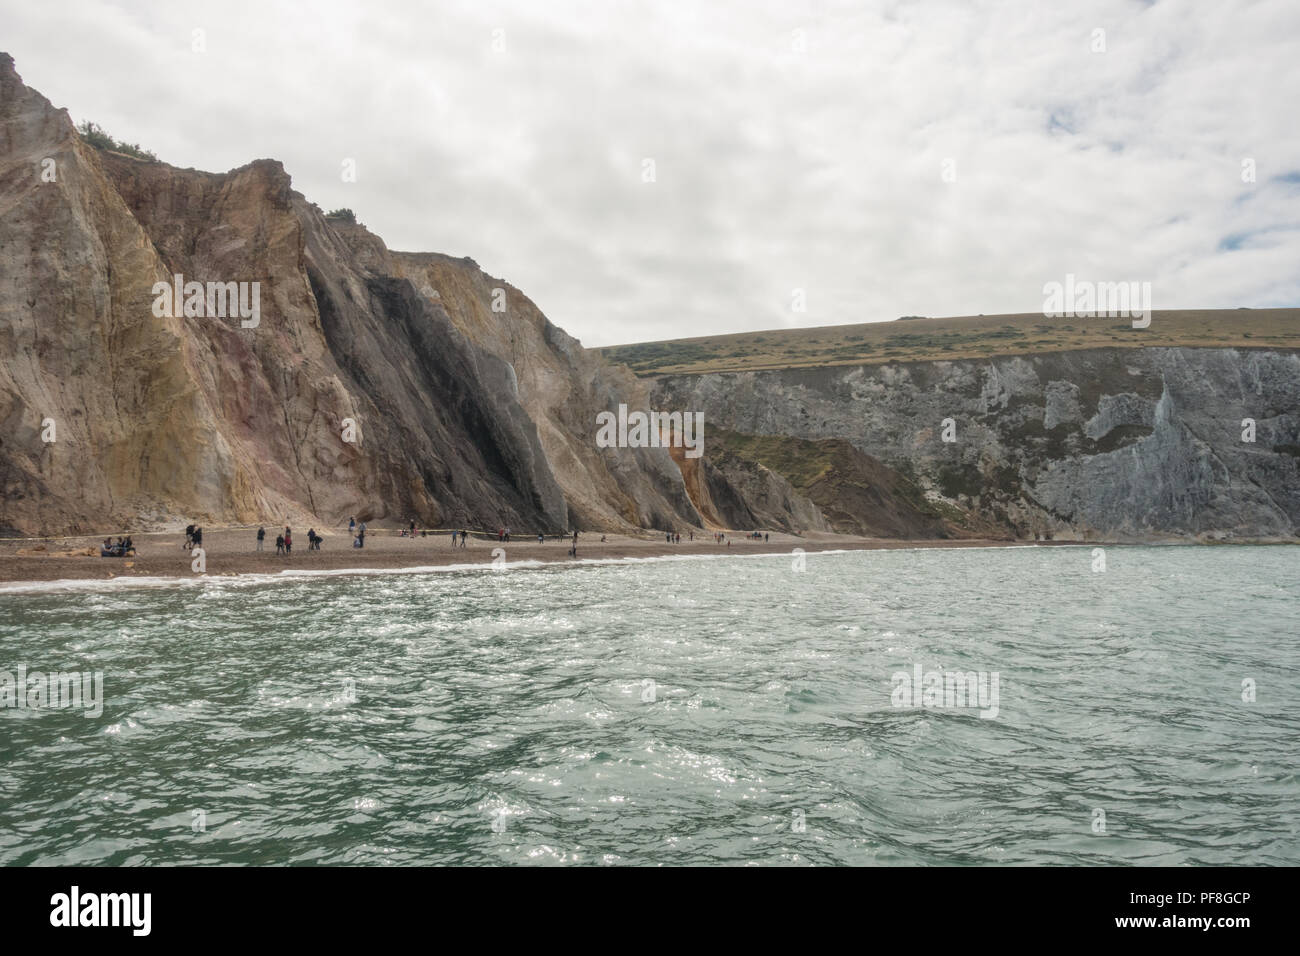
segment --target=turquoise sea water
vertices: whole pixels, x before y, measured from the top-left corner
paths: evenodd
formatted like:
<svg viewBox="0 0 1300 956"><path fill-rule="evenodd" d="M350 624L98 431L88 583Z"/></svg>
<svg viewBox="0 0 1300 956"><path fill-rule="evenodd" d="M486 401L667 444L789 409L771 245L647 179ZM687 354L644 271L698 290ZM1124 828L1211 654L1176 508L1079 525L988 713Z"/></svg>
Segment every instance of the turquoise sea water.
<svg viewBox="0 0 1300 956"><path fill-rule="evenodd" d="M809 554L800 573L789 556L654 561L555 568L192 582L155 587L0 593L0 671L102 671L103 715L28 707L0 709L0 864L1132 864L1300 864L1300 719L1294 706L1300 669L1300 548L1292 547L1107 548L1104 574L1087 547ZM901 679L922 672L997 675L997 708L899 705Z"/></svg>

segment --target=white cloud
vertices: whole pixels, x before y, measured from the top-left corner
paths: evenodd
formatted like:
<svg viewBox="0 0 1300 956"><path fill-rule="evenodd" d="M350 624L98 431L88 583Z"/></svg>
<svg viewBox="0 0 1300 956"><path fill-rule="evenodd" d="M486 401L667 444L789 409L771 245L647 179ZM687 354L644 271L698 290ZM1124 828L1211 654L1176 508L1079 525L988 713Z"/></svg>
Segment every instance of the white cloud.
<svg viewBox="0 0 1300 956"><path fill-rule="evenodd" d="M591 4L564 2L326 4L226 3L30 4L8 11L5 42L25 80L59 104L178 165L224 170L264 156L281 159L301 192L323 207L348 206L393 248L467 255L534 298L553 320L591 345L773 327L1039 309L1043 283L1064 276L1152 281L1157 308L1300 305L1300 127L1292 114L1300 96L1300 7L1290 0L1043 3L752 3ZM358 182L345 185L338 174L345 156L357 159ZM806 289L808 312L790 312L791 290ZM657 182L641 183L642 159L655 159ZM1241 182L1241 162L1257 162L1257 184ZM205 29L207 53L191 51L192 30ZM1104 29L1106 52L1091 52L1094 29ZM946 159L955 162L956 182L940 178Z"/></svg>

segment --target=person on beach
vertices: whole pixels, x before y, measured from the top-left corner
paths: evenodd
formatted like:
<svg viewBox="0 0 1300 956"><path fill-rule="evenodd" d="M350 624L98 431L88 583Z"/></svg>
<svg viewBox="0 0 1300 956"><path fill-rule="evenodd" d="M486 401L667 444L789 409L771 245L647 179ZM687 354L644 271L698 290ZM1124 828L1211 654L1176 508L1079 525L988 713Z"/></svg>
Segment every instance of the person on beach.
<svg viewBox="0 0 1300 956"><path fill-rule="evenodd" d="M416 522L414 518L412 518L409 525L410 531L410 535L412 538L415 536L416 526Z"/></svg>
<svg viewBox="0 0 1300 956"><path fill-rule="evenodd" d="M291 529L287 526L286 526L284 535L285 553L287 555L291 554L292 541L291 540Z"/></svg>
<svg viewBox="0 0 1300 956"><path fill-rule="evenodd" d="M185 533L185 540L182 546L182 550L188 550L192 547L193 536L195 528L196 527L192 524L186 526ZM110 539L105 539L107 543Z"/></svg>
<svg viewBox="0 0 1300 956"><path fill-rule="evenodd" d="M257 533L256 538L257 543L255 549L259 552L263 551L265 535L265 528L260 526Z"/></svg>
<svg viewBox="0 0 1300 956"><path fill-rule="evenodd" d="M349 535L355 537L356 522L354 516L350 516L349 525Z"/></svg>
<svg viewBox="0 0 1300 956"><path fill-rule="evenodd" d="M460 547L465 549L467 541L468 533L465 529L461 529L460 536Z"/></svg>
<svg viewBox="0 0 1300 956"><path fill-rule="evenodd" d="M544 543L544 534L539 532L537 538L538 543L540 544Z"/></svg>
<svg viewBox="0 0 1300 956"><path fill-rule="evenodd" d="M364 521L358 526L358 547L364 548L364 540L366 532L366 525Z"/></svg>
<svg viewBox="0 0 1300 956"><path fill-rule="evenodd" d="M201 527L195 526L192 537L192 548L200 548L202 544L202 536L203 532Z"/></svg>
<svg viewBox="0 0 1300 956"><path fill-rule="evenodd" d="M283 534L278 534L276 541L277 555L284 553L285 542Z"/></svg>
<svg viewBox="0 0 1300 956"><path fill-rule="evenodd" d="M309 550L315 550L317 537L313 528L310 528L307 534L309 543Z"/></svg>

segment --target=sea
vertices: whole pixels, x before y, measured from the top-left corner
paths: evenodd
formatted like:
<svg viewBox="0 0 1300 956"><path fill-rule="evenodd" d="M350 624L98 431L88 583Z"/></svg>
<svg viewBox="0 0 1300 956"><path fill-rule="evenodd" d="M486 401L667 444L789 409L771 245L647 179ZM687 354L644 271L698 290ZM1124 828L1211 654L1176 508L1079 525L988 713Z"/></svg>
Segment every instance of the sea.
<svg viewBox="0 0 1300 956"><path fill-rule="evenodd" d="M403 571L0 585L0 864L7 865L1300 865L1300 546L1056 547L868 551L515 564Z"/></svg>

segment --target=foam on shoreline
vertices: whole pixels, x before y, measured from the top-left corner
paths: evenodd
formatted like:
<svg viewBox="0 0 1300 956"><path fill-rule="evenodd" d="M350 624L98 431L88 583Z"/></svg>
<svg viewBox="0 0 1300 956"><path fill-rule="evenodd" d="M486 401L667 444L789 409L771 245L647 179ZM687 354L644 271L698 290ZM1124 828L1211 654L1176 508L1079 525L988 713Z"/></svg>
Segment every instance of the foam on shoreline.
<svg viewBox="0 0 1300 956"><path fill-rule="evenodd" d="M500 569L531 570L717 560L774 559L789 559L793 551L766 551L761 553L660 555L583 558L555 561L533 559L509 562L504 565L493 565L490 560L484 562L373 568L289 569L274 573L252 572L220 575L166 576L66 579L31 581L0 582L0 596L130 590L135 588L200 587L217 584L243 586L291 582L316 578L355 577L473 572L500 573ZM1015 543L1004 545L981 545L957 547L845 548L805 551L807 558L862 552L914 552L1002 550L1039 547L1034 543ZM1057 544L1063 548L1090 547L1086 544Z"/></svg>

